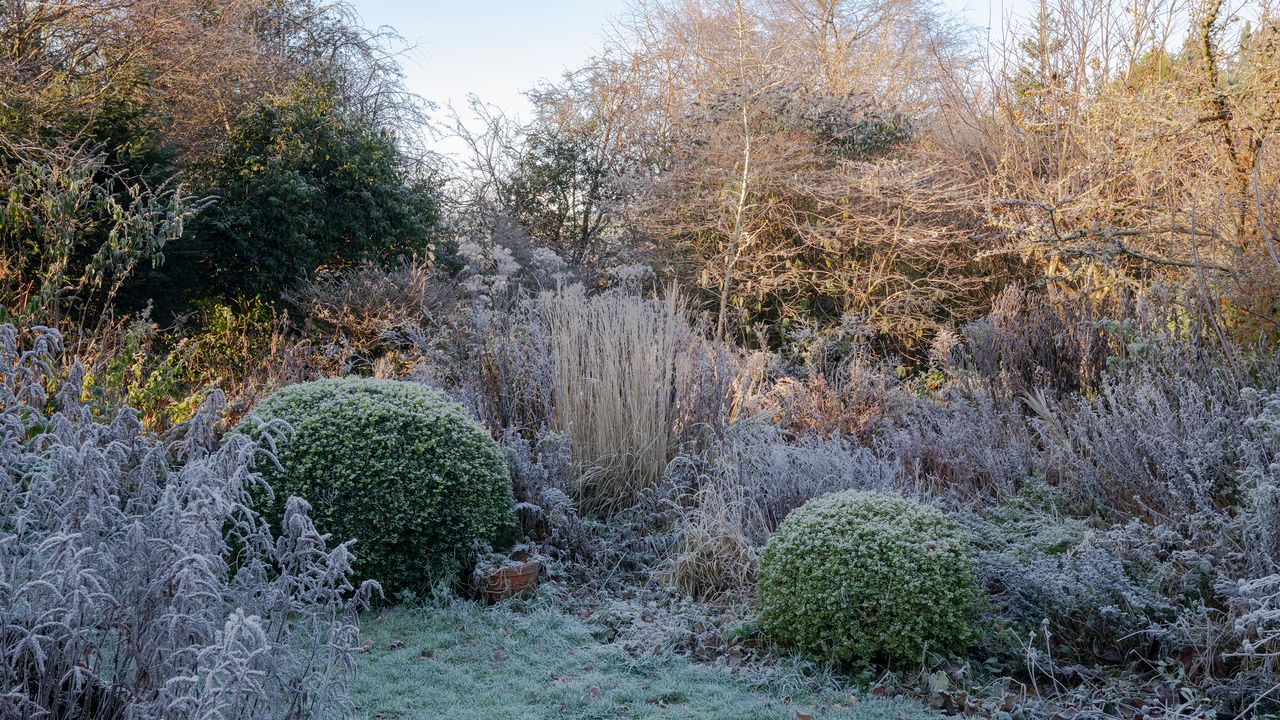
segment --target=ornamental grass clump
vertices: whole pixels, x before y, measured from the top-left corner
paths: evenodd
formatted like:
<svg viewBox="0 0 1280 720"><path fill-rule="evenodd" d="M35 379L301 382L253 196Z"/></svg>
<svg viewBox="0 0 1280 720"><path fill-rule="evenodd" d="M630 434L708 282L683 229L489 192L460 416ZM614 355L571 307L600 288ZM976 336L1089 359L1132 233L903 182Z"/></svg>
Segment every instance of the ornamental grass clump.
<svg viewBox="0 0 1280 720"><path fill-rule="evenodd" d="M816 498L789 514L763 550L758 575L762 628L777 641L823 660L853 664L877 661L916 663L927 653L961 648L970 636L976 589L965 532L940 511L895 495L874 492L846 491Z"/></svg>
<svg viewBox="0 0 1280 720"><path fill-rule="evenodd" d="M317 528L341 541L354 540L355 569L361 577L378 580L389 595L405 590L419 592L438 580L457 580L479 542L500 545L508 540L514 525L512 486L501 449L463 409L443 394L416 383L358 378L338 378L290 386L265 399L239 429L256 438L260 422L285 421L293 433L273 447L278 463L261 468L276 497L271 517L281 516L280 498L296 495L309 501Z"/></svg>

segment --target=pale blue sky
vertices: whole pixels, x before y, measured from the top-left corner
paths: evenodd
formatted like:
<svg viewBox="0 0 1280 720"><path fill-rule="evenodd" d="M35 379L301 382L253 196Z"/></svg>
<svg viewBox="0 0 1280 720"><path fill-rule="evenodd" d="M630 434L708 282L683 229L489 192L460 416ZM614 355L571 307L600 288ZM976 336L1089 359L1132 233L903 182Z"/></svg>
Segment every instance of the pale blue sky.
<svg viewBox="0 0 1280 720"><path fill-rule="evenodd" d="M527 116L528 106L521 93L543 80L556 80L565 69L578 66L600 47L607 22L627 10L629 0L418 0L352 0L367 26L391 26L416 48L403 59L411 90L442 106L451 101L461 109L469 92L515 115ZM979 27L991 26L998 37L1002 18L1010 9L1027 7L1031 0L943 0L945 5ZM448 142L442 150L454 150Z"/></svg>
<svg viewBox="0 0 1280 720"><path fill-rule="evenodd" d="M408 3L402 0L352 0L367 27L391 26L416 48L402 58L411 90L440 106L451 101L461 110L469 92L511 113L527 116L528 106L521 93L543 80L556 80L564 70L578 66L600 48L607 21L625 11L628 0L428 0Z"/></svg>

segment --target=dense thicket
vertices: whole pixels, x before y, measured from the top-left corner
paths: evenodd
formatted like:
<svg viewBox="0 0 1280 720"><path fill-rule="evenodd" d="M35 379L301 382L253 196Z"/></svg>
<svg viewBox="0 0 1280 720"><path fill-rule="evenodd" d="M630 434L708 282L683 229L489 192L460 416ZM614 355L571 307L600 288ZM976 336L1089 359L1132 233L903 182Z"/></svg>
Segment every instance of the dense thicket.
<svg viewBox="0 0 1280 720"><path fill-rule="evenodd" d="M502 143L473 145L488 151L472 170L498 174L489 203L506 212L537 242L549 244L592 274L619 262L644 261L693 290L724 336L774 349L811 330L829 332L855 325L889 350L920 362L938 331L983 313L1006 282L1027 283L1071 297L1112 303L1154 283L1172 282L1215 297L1189 312L1213 315L1227 333L1275 335L1272 295L1276 168L1266 140L1275 133L1276 21L1266 2L1229 15L1218 2L1187 8L1155 0L1129 8L1072 0L1042 3L1037 16L1010 23L1008 42L978 49L975 36L930 3L728 1L670 3L641 1L612 31L607 49L585 67L531 93L536 117L523 129L488 115Z"/></svg>
<svg viewBox="0 0 1280 720"><path fill-rule="evenodd" d="M420 104L401 89L398 66L389 60L383 36L367 33L345 6L295 1L230 0L216 4L146 0L61 1L48 3L10 2L0 13L0 179L7 189L2 240L6 312L18 317L46 317L70 311L96 318L116 304L134 310L156 301L163 317L202 301L259 296L271 299L324 266L427 251L436 217L433 185L425 166L399 142L416 131Z"/></svg>

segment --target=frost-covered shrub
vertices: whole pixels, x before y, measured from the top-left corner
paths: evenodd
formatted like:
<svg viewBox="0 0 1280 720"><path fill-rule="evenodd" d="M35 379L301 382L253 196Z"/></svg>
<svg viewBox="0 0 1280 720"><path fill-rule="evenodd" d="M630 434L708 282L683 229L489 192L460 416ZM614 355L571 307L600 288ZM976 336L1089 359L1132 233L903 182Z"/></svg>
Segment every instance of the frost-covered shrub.
<svg viewBox="0 0 1280 720"><path fill-rule="evenodd" d="M1173 609L1168 600L1152 590L1146 577L1135 577L1131 568L1112 550L1113 538L1084 521L1061 516L1053 511L1060 495L1040 482L1031 482L1009 503L957 516L975 538L974 570L980 585L987 595L984 640L989 652L1022 655L1028 636L1050 634L1058 662L1099 661L1114 662L1151 645L1155 624L1170 617Z"/></svg>
<svg viewBox="0 0 1280 720"><path fill-rule="evenodd" d="M451 285L437 281L428 263L403 260L390 266L368 263L320 271L314 279L284 293L284 299L305 313L308 338L323 344L344 344L364 362L371 362L406 346L405 331L416 328L430 312L438 312L450 302L456 292Z"/></svg>
<svg viewBox="0 0 1280 720"><path fill-rule="evenodd" d="M760 548L788 514L815 497L843 490L889 489L894 486L896 470L892 458L839 437L825 438L812 434L789 441L780 427L765 421L747 419L728 428L723 439L703 453L679 458L668 473L687 490L679 509L676 542L664 572L666 579L689 595L703 598L737 593L753 586Z"/></svg>
<svg viewBox="0 0 1280 720"><path fill-rule="evenodd" d="M416 383L341 377L284 388L261 403L239 429L257 438L259 422L277 420L287 422L292 434L275 445L276 463L261 468L278 498L295 494L310 501L317 527L341 540L355 540L355 567L360 576L377 579L389 592L423 589L434 580L455 577L477 541L500 544L508 540L514 523L512 488L502 451L487 433L443 394ZM283 509L277 499L271 515L279 518Z"/></svg>
<svg viewBox="0 0 1280 720"><path fill-rule="evenodd" d="M903 486L921 494L996 497L1014 492L1036 467L1036 457L1031 433L1020 411L986 393L974 393L970 397L957 393L945 397L945 401L919 399L897 417L894 427L883 432L876 440L877 446L897 459Z"/></svg>
<svg viewBox="0 0 1280 720"><path fill-rule="evenodd" d="M226 399L212 392L193 418L162 439L146 434L132 408L102 419L82 404L83 372L77 362L59 382L60 337L39 327L22 341L13 327L0 325L0 463L6 473L0 489L0 717L185 719L340 718L350 708L342 693L342 677L352 669L349 652L357 637L355 615L371 588L354 589L348 581L351 557L346 544L330 546L310 521L308 504L297 498L282 499L283 519L279 535L251 508L250 491L263 483L251 468L258 448L244 436L232 436L220 445L211 432ZM279 434L279 427L266 426L263 434Z"/></svg>
<svg viewBox="0 0 1280 720"><path fill-rule="evenodd" d="M886 490L894 488L896 471L894 458L841 437L825 438L811 434L789 440L777 426L759 421L746 421L734 425L715 449L716 473L730 476L736 484L742 485L762 515L763 524L755 532L761 546L788 514L808 501L826 494L846 490Z"/></svg>
<svg viewBox="0 0 1280 720"><path fill-rule="evenodd" d="M790 514L769 541L762 554L759 568L760 626L780 643L798 648L818 658L861 664L876 659L911 663L920 661L925 653L958 649L969 638L976 594L967 533L940 511L901 497L884 493L848 491L816 498Z"/></svg>
<svg viewBox="0 0 1280 720"><path fill-rule="evenodd" d="M1234 618L1233 630L1241 638L1240 647L1229 655L1243 664L1240 674L1259 692L1268 688L1273 692L1280 688L1280 574L1272 574L1259 578L1233 582L1225 581L1219 585L1218 591L1229 599Z"/></svg>
<svg viewBox="0 0 1280 720"><path fill-rule="evenodd" d="M1099 505L1123 516L1175 518L1203 510L1216 512L1225 498L1240 494L1240 470L1248 461L1247 434L1241 430L1250 415L1238 389L1213 377L1170 376L1153 371L1125 373L1107 379L1093 398L1075 397L1059 402L1034 403L1039 438L1046 451L1046 467L1084 511Z"/></svg>
<svg viewBox="0 0 1280 720"><path fill-rule="evenodd" d="M764 361L764 370L782 370L784 374L754 398L752 404L772 416L777 424L793 435L815 434L827 438L842 436L866 443L886 426L911 398L904 392L896 375L867 349L863 328L856 318L846 317L840 329L816 333L812 328L802 327L790 334L788 351L793 357L803 360L803 367L789 370L779 367L769 368L771 358L754 357Z"/></svg>
<svg viewBox="0 0 1280 720"><path fill-rule="evenodd" d="M1015 284L1007 287L996 297L988 316L963 327L964 344L963 365L978 378L991 394L1002 397L1016 397L1040 390L1048 390L1051 394L1075 393L1095 383L1110 356L1116 349L1103 324L1099 324L1101 307L1057 301L1052 297Z"/></svg>
<svg viewBox="0 0 1280 720"><path fill-rule="evenodd" d="M532 441L509 429L503 436L503 446L511 473L515 495L518 526L522 539L537 543L541 552L565 563L585 563L598 558L601 550L600 538L591 532L591 522L579 516L576 506L566 491L572 482L572 457L568 439L561 434L550 431L540 433Z"/></svg>

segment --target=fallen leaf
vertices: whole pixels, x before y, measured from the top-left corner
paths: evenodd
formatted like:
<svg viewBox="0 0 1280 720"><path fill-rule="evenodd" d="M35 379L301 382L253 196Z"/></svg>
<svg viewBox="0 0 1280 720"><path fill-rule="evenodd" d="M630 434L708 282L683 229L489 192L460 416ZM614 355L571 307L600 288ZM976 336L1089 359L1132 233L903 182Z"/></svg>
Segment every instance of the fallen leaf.
<svg viewBox="0 0 1280 720"><path fill-rule="evenodd" d="M950 682L948 677L945 672L939 670L928 676L927 683L930 692L935 694L944 692L949 689Z"/></svg>

